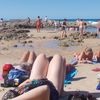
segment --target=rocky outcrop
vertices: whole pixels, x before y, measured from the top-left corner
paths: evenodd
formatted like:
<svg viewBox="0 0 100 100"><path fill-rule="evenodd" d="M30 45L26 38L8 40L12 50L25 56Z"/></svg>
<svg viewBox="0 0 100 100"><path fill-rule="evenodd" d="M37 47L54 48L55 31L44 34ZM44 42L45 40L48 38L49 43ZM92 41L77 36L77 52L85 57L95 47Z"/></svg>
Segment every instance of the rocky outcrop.
<svg viewBox="0 0 100 100"><path fill-rule="evenodd" d="M7 28L3 28L1 29L0 30L0 40L12 40L23 39L27 39L29 37L27 33L31 31L27 30L21 29L23 30L19 29L13 29Z"/></svg>

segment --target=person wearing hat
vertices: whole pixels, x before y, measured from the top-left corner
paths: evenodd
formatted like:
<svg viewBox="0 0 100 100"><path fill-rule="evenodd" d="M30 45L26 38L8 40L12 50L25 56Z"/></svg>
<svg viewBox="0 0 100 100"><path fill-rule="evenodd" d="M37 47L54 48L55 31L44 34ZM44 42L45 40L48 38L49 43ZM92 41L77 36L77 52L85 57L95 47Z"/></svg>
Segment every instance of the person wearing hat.
<svg viewBox="0 0 100 100"><path fill-rule="evenodd" d="M32 68L32 66L36 58L36 55L34 51L25 51L22 56L18 63L16 64L5 64L3 65L2 74L3 78L5 78L8 74L11 69L16 69L26 72L29 76Z"/></svg>

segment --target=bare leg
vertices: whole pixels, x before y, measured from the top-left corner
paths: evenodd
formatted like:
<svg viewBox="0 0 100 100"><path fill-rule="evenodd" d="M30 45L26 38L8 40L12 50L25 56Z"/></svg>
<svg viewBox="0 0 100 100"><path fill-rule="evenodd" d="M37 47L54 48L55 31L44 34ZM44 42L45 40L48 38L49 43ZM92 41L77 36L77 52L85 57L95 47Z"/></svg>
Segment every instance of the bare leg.
<svg viewBox="0 0 100 100"><path fill-rule="evenodd" d="M59 94L61 93L62 88L64 80L64 69L65 67L64 66L65 62L63 58L61 56L57 55L55 55L51 61L49 65L49 67L47 76L48 80L50 80L54 85L57 90L58 90Z"/></svg>
<svg viewBox="0 0 100 100"><path fill-rule="evenodd" d="M29 82L30 82L35 79L41 79L46 78L47 73L48 69L48 64L49 64L48 60L44 54L40 54L36 59L32 67L31 74L30 73L30 78L25 81L18 86L20 87L24 85Z"/></svg>
<svg viewBox="0 0 100 100"><path fill-rule="evenodd" d="M32 53L31 51L27 62L31 64L33 64L34 60L35 62L36 56L36 55L34 51L32 51Z"/></svg>
<svg viewBox="0 0 100 100"><path fill-rule="evenodd" d="M30 77L30 80L37 79L47 78L46 77L47 72L48 68L48 65L49 63L45 55L44 54L40 54L36 59L33 65Z"/></svg>
<svg viewBox="0 0 100 100"><path fill-rule="evenodd" d="M30 52L28 51L24 52L24 53L21 58L19 62L20 63L27 62L27 61L29 57Z"/></svg>
<svg viewBox="0 0 100 100"><path fill-rule="evenodd" d="M41 86L31 90L30 91L19 96L11 100L49 100L50 92L50 91L47 85L43 85L45 86Z"/></svg>

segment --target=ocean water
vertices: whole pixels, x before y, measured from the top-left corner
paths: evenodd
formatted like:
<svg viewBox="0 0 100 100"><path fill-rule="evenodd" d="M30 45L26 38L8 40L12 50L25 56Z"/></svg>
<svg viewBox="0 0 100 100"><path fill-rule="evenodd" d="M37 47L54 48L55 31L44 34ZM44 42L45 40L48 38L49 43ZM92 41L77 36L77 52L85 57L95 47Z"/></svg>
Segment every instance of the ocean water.
<svg viewBox="0 0 100 100"><path fill-rule="evenodd" d="M100 20L100 19L83 19L84 21L91 22L96 22ZM65 19L54 19L52 20L59 21L63 21ZM67 19L69 21L73 21L71 22L78 20L76 19Z"/></svg>
<svg viewBox="0 0 100 100"><path fill-rule="evenodd" d="M88 32L97 32L97 28L93 27L89 27L85 30Z"/></svg>

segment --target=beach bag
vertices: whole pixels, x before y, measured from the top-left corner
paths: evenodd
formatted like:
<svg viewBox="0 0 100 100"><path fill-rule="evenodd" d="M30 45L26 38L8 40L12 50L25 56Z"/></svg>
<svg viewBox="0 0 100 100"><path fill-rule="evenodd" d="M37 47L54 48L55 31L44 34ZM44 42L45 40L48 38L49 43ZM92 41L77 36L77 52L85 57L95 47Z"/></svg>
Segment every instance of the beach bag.
<svg viewBox="0 0 100 100"><path fill-rule="evenodd" d="M2 71L2 77L5 78L6 78L10 70L14 68L12 64L4 64L2 68L3 68Z"/></svg>
<svg viewBox="0 0 100 100"><path fill-rule="evenodd" d="M29 74L28 76L27 72L17 69L11 69L8 74L4 81L5 86L7 87L11 86L9 87L16 86L17 86L24 81L29 78Z"/></svg>

